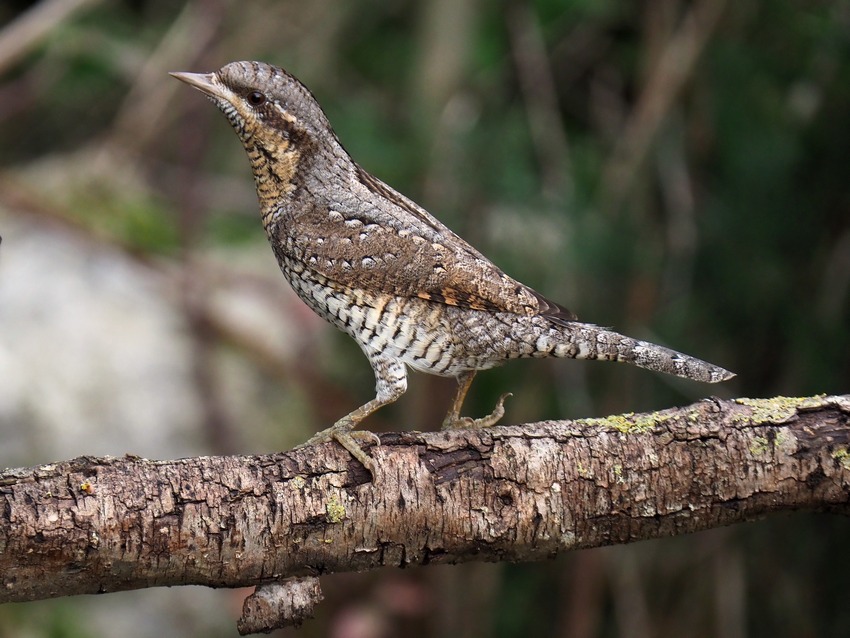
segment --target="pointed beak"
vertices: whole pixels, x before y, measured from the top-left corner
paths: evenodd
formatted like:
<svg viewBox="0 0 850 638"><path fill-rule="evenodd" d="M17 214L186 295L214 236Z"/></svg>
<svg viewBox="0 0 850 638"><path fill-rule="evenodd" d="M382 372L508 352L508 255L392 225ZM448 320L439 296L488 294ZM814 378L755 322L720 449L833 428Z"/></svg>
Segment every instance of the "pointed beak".
<svg viewBox="0 0 850 638"><path fill-rule="evenodd" d="M174 72L170 72L169 74L181 81L186 83L211 97L218 98L225 98L225 94L214 73L200 74L202 73Z"/></svg>

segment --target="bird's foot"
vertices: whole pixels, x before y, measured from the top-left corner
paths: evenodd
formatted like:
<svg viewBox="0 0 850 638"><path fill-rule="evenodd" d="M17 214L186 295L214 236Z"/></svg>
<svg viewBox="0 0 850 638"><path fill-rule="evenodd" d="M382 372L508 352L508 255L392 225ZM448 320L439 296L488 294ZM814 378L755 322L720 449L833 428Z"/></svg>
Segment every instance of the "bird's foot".
<svg viewBox="0 0 850 638"><path fill-rule="evenodd" d="M374 460L368 456L356 439L360 439L365 443L371 443L377 446L381 443L379 437L372 432L360 430L356 431L350 430L355 424L346 419L341 419L332 426L317 433L306 442L295 447L297 449L328 442L334 440L338 442L344 448L374 476Z"/></svg>
<svg viewBox="0 0 850 638"><path fill-rule="evenodd" d="M504 415L504 401L513 394L511 393L506 393L500 396L494 409L489 415L476 419L468 417L462 417L452 414L447 415L442 425L442 430L461 429L467 428L472 429L486 428L494 426Z"/></svg>

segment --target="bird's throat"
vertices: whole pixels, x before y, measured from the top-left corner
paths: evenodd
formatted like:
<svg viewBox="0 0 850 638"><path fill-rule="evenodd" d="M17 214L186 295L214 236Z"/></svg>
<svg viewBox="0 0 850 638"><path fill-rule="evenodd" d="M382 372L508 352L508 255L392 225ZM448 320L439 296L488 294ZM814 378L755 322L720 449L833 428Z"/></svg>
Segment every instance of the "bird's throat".
<svg viewBox="0 0 850 638"><path fill-rule="evenodd" d="M295 177L298 170L300 159L300 153L284 140L280 140L276 145L270 146L255 144L246 144L246 150L250 160L255 181L263 224L267 229L273 220L275 214L280 208L281 202L286 201L295 189Z"/></svg>

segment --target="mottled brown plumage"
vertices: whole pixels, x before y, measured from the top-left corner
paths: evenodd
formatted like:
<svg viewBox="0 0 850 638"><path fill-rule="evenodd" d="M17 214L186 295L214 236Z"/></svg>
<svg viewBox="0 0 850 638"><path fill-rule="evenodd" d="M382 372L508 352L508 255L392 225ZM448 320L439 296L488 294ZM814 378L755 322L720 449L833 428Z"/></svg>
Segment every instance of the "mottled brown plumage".
<svg viewBox="0 0 850 638"><path fill-rule="evenodd" d="M459 390L443 427L493 425L502 415L503 395L492 415L476 420L460 418L462 402L476 371L496 366L511 358L548 356L625 361L649 369L707 382L723 381L734 375L719 367L651 343L636 340L591 324L579 323L573 313L512 278L422 208L360 168L346 153L313 95L300 82L281 68L257 62L234 62L211 74L174 73L175 77L201 90L222 110L241 139L253 168L263 224L281 268L297 293L314 311L354 338L367 356L376 375L376 397L310 440L307 444L335 438L368 468L372 462L351 436L351 430L370 413L399 397L406 389L406 367L459 379Z"/></svg>

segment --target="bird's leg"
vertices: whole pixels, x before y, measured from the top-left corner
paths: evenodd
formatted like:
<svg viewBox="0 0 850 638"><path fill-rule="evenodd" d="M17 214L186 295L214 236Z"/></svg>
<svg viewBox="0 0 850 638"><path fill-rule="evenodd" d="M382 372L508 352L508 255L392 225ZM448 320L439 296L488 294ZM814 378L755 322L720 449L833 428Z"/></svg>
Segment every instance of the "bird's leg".
<svg viewBox="0 0 850 638"><path fill-rule="evenodd" d="M365 438L380 443L378 437L374 433L363 431L352 433L352 431L361 421L381 407L395 399L385 400L377 397L337 421L330 427L317 433L303 444L296 446L298 448L319 444L335 440L372 473L374 469L372 460L354 438Z"/></svg>
<svg viewBox="0 0 850 638"><path fill-rule="evenodd" d="M376 397L339 420L332 426L317 433L306 442L296 447L300 448L335 440L341 445L374 476L374 463L372 458L368 456L354 438L368 439L379 446L381 440L373 433L365 431L351 432L359 423L381 407L395 401L406 391L407 385L406 369L403 363L397 360L369 356L376 378Z"/></svg>
<svg viewBox="0 0 850 638"><path fill-rule="evenodd" d="M504 400L512 394L506 392L498 400L493 412L487 416L476 419L465 417L459 417L462 406L476 373L474 369L461 374L457 377L458 389L451 406L442 424L442 430L465 428L481 428L494 426L504 415Z"/></svg>
<svg viewBox="0 0 850 638"><path fill-rule="evenodd" d="M457 378L458 387L450 408L446 416L443 421L442 428L443 430L460 428L465 426L467 422L472 420L468 418L464 419L460 418L460 412L463 403L476 374L476 370L470 370L459 375Z"/></svg>

